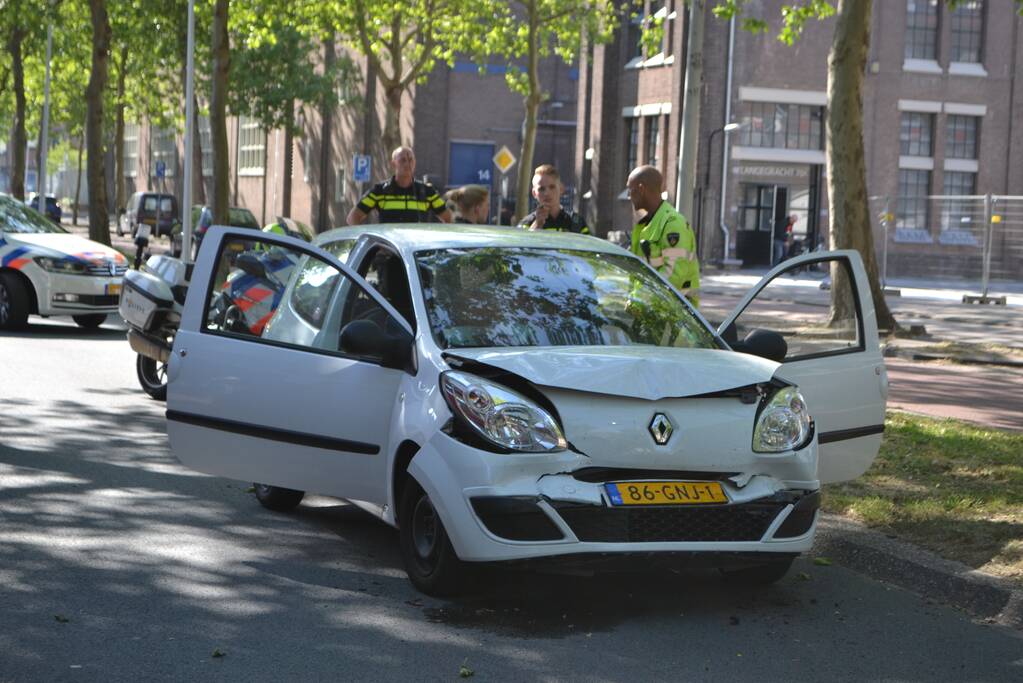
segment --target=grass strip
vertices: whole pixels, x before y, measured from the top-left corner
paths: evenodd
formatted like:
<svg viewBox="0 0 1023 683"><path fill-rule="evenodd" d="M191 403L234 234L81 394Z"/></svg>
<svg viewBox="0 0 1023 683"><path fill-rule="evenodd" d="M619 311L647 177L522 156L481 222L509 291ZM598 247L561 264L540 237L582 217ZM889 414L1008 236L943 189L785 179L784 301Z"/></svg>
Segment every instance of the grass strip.
<svg viewBox="0 0 1023 683"><path fill-rule="evenodd" d="M886 430L879 455L870 469L858 480L824 487L823 507L827 511L842 514L985 572L1015 579L1023 585L1023 434L983 427L952 419L937 419L893 411L886 417Z"/></svg>

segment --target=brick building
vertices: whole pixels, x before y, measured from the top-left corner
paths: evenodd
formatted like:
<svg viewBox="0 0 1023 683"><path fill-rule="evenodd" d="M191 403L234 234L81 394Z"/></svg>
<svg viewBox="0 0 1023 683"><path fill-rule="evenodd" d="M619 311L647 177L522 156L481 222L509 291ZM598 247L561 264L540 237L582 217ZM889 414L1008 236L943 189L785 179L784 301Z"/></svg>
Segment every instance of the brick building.
<svg viewBox="0 0 1023 683"><path fill-rule="evenodd" d="M969 0L953 11L941 0L889 0L873 3L871 42L864 85L864 127L868 193L873 196L872 213L879 217L886 204L895 218L889 228L889 260L901 274L975 276L982 242L978 212L932 196L1023 195L1023 82L1022 20L1016 13L1015 3L997 0ZM824 139L828 55L835 19L808 23L798 43L791 48L776 40L783 0L762 0L746 4L746 13L769 20L771 31L756 36L707 13L704 36L704 76L693 222L703 260L741 259L747 265L767 264L770 257L770 230L776 219L795 213L797 236L814 245L826 237L827 215ZM576 148L576 170L590 223L602 231L631 228L633 215L623 191L628 170L638 163L655 163L665 174L671 201L674 195L685 64L685 13L682 0L647 0L646 13L665 17L666 37L656 55L641 51L638 21L622 28L613 43L592 48L592 59L580 77L580 120ZM1023 272L1005 262L1006 277L1022 277ZM730 134L721 129L733 121L743 126ZM885 234L878 224L879 248Z"/></svg>

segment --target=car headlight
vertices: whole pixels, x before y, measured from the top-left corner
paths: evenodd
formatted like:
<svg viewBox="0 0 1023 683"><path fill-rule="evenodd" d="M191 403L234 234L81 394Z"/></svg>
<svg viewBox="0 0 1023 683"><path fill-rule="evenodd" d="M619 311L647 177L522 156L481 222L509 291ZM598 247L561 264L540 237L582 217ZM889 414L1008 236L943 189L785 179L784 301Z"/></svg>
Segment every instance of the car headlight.
<svg viewBox="0 0 1023 683"><path fill-rule="evenodd" d="M812 422L803 397L796 387L790 386L781 389L774 393L759 413L753 433L753 451L761 453L776 453L794 449L804 444L811 434Z"/></svg>
<svg viewBox="0 0 1023 683"><path fill-rule="evenodd" d="M67 259L47 257L37 257L33 259L35 263L48 272L67 274L81 275L87 273L87 268L85 264Z"/></svg>
<svg viewBox="0 0 1023 683"><path fill-rule="evenodd" d="M503 386L470 374L449 370L441 375L442 391L453 413L488 442L511 451L532 453L561 451L567 449L567 443L555 419L545 410L529 399Z"/></svg>

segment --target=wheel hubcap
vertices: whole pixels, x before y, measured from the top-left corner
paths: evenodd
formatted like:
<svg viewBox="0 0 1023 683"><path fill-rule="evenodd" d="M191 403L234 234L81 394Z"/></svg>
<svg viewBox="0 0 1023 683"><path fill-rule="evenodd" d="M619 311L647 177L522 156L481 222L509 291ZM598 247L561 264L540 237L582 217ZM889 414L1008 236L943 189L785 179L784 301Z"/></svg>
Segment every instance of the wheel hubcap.
<svg viewBox="0 0 1023 683"><path fill-rule="evenodd" d="M438 534L438 522L435 510L425 493L417 502L412 517L412 539L417 555L423 559L431 558L436 549Z"/></svg>

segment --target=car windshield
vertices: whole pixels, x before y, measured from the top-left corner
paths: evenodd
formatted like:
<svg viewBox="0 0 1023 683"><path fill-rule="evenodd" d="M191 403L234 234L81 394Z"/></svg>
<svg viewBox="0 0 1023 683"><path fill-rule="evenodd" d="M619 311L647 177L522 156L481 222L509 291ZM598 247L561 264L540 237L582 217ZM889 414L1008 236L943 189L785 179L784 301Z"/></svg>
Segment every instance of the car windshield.
<svg viewBox="0 0 1023 683"><path fill-rule="evenodd" d="M173 209L173 201L171 197L162 197L160 200L160 205L159 209L161 213L169 214ZM157 197L153 196L147 196L144 201L143 210L154 212L157 210Z"/></svg>
<svg viewBox="0 0 1023 683"><path fill-rule="evenodd" d="M0 197L0 230L18 233L67 233L68 231L57 225L37 211L9 197Z"/></svg>
<svg viewBox="0 0 1023 683"><path fill-rule="evenodd" d="M647 345L667 347L719 348L712 333L682 301L679 295L638 260L624 255L579 250L501 247L497 248L446 249L418 252L416 258L431 329L436 342L443 348L522 346L613 345Z"/></svg>

